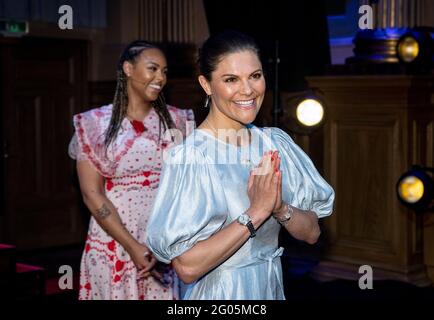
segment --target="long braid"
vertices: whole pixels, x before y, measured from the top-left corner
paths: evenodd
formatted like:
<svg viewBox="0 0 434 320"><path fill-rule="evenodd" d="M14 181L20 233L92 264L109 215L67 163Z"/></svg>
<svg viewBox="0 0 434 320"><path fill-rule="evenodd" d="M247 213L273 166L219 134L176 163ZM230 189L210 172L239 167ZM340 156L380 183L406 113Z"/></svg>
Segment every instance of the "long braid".
<svg viewBox="0 0 434 320"><path fill-rule="evenodd" d="M109 125L105 133L104 145L107 152L109 146L115 139L121 127L123 119L126 118L129 99L128 100L127 83L127 78L123 70L123 63L127 61L134 63L137 57L146 49L155 48L161 50L158 46L152 44L141 40L137 40L129 44L125 49L120 58L117 69L117 84L113 102L112 114ZM160 125L159 140L161 133L161 122L164 127L164 131L168 128L175 128L175 125L169 112L164 97L161 93L156 101L152 102L152 106L153 106L160 119Z"/></svg>
<svg viewBox="0 0 434 320"><path fill-rule="evenodd" d="M127 115L128 98L126 80L125 73L121 70L117 70L117 84L113 103L112 114L109 125L106 132L104 144L107 151L108 146L112 143L116 136L121 126L123 118Z"/></svg>
<svg viewBox="0 0 434 320"><path fill-rule="evenodd" d="M171 116L169 111L168 110L167 105L165 101L164 94L160 93L157 100L153 102L153 106L155 110L159 117L160 121L159 139L160 139L161 129L161 124L163 124L163 129L164 133L167 129L175 128L176 127Z"/></svg>

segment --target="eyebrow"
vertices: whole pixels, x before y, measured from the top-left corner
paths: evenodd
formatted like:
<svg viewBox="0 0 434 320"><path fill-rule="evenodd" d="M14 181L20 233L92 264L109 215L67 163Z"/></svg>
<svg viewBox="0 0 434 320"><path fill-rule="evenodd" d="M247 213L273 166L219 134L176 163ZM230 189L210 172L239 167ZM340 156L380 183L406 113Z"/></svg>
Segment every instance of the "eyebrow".
<svg viewBox="0 0 434 320"><path fill-rule="evenodd" d="M158 67L162 67L157 63L152 61L149 61L147 62ZM166 66L162 69L166 69L169 67Z"/></svg>
<svg viewBox="0 0 434 320"><path fill-rule="evenodd" d="M230 76L233 77L238 77L237 75L233 74L224 74L220 76L223 77ZM259 71L262 72L264 71L262 69L258 69L254 71L249 75L251 75Z"/></svg>

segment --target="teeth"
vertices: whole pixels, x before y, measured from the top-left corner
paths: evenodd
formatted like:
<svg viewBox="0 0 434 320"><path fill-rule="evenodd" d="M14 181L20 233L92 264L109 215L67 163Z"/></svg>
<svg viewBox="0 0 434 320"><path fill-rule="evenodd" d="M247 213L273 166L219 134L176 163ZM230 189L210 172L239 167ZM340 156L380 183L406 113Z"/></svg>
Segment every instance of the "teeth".
<svg viewBox="0 0 434 320"><path fill-rule="evenodd" d="M244 105L247 106L245 105L249 105L253 104L254 100L253 98L252 100L244 101L235 101L236 104Z"/></svg>
<svg viewBox="0 0 434 320"><path fill-rule="evenodd" d="M150 84L149 86L155 89L160 90L161 88L162 87L154 84Z"/></svg>

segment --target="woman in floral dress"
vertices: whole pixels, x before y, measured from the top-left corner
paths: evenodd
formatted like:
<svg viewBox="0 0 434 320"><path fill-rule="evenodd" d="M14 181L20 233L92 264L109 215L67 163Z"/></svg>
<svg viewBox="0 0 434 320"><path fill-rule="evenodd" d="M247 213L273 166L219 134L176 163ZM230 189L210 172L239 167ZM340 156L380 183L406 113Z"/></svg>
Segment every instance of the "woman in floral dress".
<svg viewBox="0 0 434 320"><path fill-rule="evenodd" d="M144 243L148 218L159 183L164 151L182 140L194 122L192 111L179 109L166 105L161 91L166 83L167 66L165 56L159 48L144 41L134 41L124 51L119 62L117 72L117 86L113 104L94 109L74 116L75 133L69 147L69 155L77 161L77 168L83 200L92 214L80 269L79 300L94 299L178 299L176 276L169 266L158 263Z"/></svg>

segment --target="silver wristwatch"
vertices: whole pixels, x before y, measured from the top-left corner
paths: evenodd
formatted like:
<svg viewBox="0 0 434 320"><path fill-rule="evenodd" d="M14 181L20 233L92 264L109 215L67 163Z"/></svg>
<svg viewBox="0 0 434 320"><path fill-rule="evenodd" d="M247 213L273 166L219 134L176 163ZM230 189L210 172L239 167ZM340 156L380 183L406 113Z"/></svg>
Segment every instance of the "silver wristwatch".
<svg viewBox="0 0 434 320"><path fill-rule="evenodd" d="M283 225L291 219L291 214L292 216L293 211L292 207L288 204L286 204L286 208L287 208L284 214L280 217L279 218L275 217L278 222L282 225Z"/></svg>
<svg viewBox="0 0 434 320"><path fill-rule="evenodd" d="M237 218L237 222L247 227L250 232L251 235L250 236L251 238L255 236L256 235L256 231L249 215L245 213L243 213Z"/></svg>

